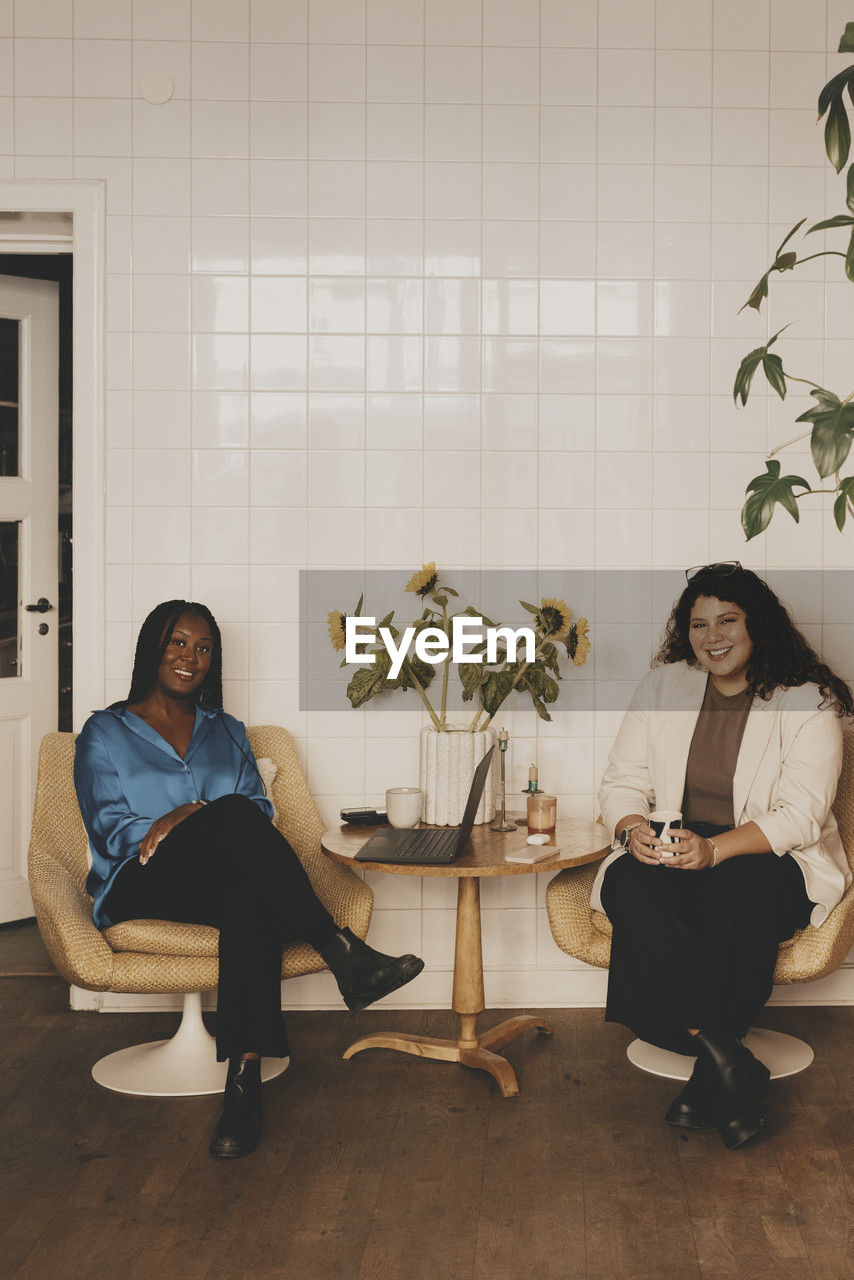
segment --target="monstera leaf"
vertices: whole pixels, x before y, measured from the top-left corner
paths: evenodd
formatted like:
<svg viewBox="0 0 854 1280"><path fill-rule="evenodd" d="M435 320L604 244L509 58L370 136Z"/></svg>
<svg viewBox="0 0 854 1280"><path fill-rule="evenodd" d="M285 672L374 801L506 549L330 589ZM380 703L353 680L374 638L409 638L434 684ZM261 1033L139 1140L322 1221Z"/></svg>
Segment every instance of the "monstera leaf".
<svg viewBox="0 0 854 1280"><path fill-rule="evenodd" d="M846 87L850 97L854 80L854 68L848 67L830 80L821 91L818 101L818 118L821 119L827 111L828 115L825 127L825 147L828 158L838 173L847 161L851 142L851 132L843 97Z"/></svg>
<svg viewBox="0 0 854 1280"><path fill-rule="evenodd" d="M843 479L840 483L838 495L834 503L833 513L836 524L840 532L842 532L849 509L854 513L854 476Z"/></svg>
<svg viewBox="0 0 854 1280"><path fill-rule="evenodd" d="M746 307L750 307L760 312L762 300L768 296L768 284L770 275L775 272L781 272L792 269L798 261L796 252L792 251L783 254L784 247L800 228L807 219L802 219L792 228L778 247L772 264L754 288L750 296L740 309L738 313Z"/></svg>
<svg viewBox="0 0 854 1280"><path fill-rule="evenodd" d="M811 452L816 469L821 479L836 473L844 463L850 451L854 432L854 404L844 404L834 393L816 387L811 393L819 402L797 418L797 422L811 422L813 426L811 437Z"/></svg>
<svg viewBox="0 0 854 1280"><path fill-rule="evenodd" d="M763 531L769 524L777 504L782 505L792 516L795 521L799 523L799 512L793 486L799 486L806 492L811 492L810 485L801 477L794 475L780 476L780 462L776 459L766 460L766 474L754 478L747 487L749 496L742 510L742 525L748 541Z"/></svg>
<svg viewBox="0 0 854 1280"><path fill-rule="evenodd" d="M780 329L763 347L756 348L743 358L735 379L733 394L736 403L741 400L742 406L746 405L753 377L760 364L769 383L781 398L785 399L786 391L785 375L780 357L775 354L769 354L769 349L784 330Z"/></svg>

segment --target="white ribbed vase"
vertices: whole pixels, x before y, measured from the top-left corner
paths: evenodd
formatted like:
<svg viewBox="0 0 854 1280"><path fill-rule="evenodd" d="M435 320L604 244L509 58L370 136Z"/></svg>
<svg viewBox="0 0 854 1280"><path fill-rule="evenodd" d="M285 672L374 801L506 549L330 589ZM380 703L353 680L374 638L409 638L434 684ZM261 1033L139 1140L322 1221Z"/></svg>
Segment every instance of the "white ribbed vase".
<svg viewBox="0 0 854 1280"><path fill-rule="evenodd" d="M473 733L454 728L439 733L430 725L420 731L420 786L424 794L423 822L439 825L457 825L461 822L475 769L487 751L496 741L495 731L490 728ZM476 825L492 821L497 801L497 766L493 763L488 773L481 802L475 817Z"/></svg>

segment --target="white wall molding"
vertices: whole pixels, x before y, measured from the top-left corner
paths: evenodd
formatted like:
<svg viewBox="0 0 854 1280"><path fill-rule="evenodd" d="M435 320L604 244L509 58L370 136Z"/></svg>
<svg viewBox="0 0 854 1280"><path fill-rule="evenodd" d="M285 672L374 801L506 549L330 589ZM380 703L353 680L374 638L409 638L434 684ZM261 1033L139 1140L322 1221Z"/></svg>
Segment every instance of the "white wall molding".
<svg viewBox="0 0 854 1280"><path fill-rule="evenodd" d="M565 1008L605 1008L606 972L592 969L578 970L494 970L485 975L488 1006L481 1018L483 1027L489 1026L490 1011L518 1007L534 1009ZM816 983L793 984L775 987L769 1002L770 1006L854 1006L854 965L848 965ZM109 1013L181 1011L181 996L167 994L142 995L90 992L72 986L69 992L71 1009ZM343 1011L330 975L320 974L283 983L283 1009L292 1011L313 1010ZM430 989L421 990L416 1001L404 990L388 997L382 1006L371 1011L380 1018L384 1010L449 1009L452 976L451 972L441 971L427 975ZM203 1008L215 1010L215 992L203 996Z"/></svg>

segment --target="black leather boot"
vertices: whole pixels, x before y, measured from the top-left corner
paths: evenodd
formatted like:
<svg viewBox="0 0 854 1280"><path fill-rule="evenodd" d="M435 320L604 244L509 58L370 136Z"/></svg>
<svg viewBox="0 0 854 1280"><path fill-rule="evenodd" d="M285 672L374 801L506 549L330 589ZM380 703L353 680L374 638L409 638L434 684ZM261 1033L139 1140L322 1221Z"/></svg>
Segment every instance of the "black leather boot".
<svg viewBox="0 0 854 1280"><path fill-rule="evenodd" d="M734 1035L699 1030L696 1037L714 1073L717 1089L717 1103L716 1120L722 1139L729 1150L737 1149L758 1133L765 1123L767 1115L766 1103L770 1072Z"/></svg>
<svg viewBox="0 0 854 1280"><path fill-rule="evenodd" d="M694 1129L708 1128L716 1124L717 1106L716 1078L709 1059L701 1050L696 1060L691 1076L679 1094L675 1097L666 1114L665 1119L669 1124L679 1127Z"/></svg>
<svg viewBox="0 0 854 1280"><path fill-rule="evenodd" d="M373 949L352 933L348 927L336 933L328 943L317 948L335 978L348 1009L358 1011L409 982L419 974L424 966L423 960L411 954L396 957L388 956Z"/></svg>
<svg viewBox="0 0 854 1280"><path fill-rule="evenodd" d="M258 1144L262 1127L260 1059L234 1059L230 1060L224 1096L224 1104L210 1144L210 1154L217 1158L236 1158L250 1153Z"/></svg>

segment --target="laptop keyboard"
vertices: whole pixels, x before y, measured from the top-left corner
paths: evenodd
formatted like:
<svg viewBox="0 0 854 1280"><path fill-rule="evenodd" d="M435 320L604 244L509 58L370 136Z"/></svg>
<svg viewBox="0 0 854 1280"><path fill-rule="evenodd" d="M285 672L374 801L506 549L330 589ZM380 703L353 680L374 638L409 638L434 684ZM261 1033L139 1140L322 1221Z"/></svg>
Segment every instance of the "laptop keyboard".
<svg viewBox="0 0 854 1280"><path fill-rule="evenodd" d="M394 861L419 863L443 860L453 850L459 835L459 828L430 831L414 829L398 836L394 842Z"/></svg>

